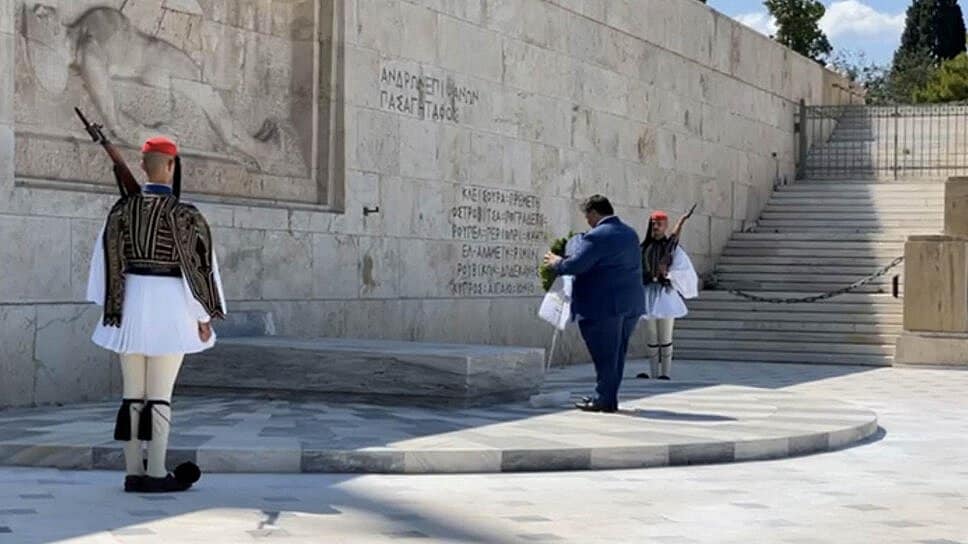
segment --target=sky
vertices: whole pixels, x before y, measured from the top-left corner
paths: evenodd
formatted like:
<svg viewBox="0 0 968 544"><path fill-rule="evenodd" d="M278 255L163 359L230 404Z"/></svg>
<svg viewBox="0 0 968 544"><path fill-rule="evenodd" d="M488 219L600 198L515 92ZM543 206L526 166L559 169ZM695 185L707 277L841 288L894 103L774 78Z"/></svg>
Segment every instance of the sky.
<svg viewBox="0 0 968 544"><path fill-rule="evenodd" d="M904 26L906 10L912 0L822 0L827 9L826 15L821 20L821 26L836 51L863 52L867 59L879 64L889 63L899 43ZM775 27L761 0L707 0L708 4L717 10L767 35L774 31ZM960 0L963 12L968 12L968 2Z"/></svg>

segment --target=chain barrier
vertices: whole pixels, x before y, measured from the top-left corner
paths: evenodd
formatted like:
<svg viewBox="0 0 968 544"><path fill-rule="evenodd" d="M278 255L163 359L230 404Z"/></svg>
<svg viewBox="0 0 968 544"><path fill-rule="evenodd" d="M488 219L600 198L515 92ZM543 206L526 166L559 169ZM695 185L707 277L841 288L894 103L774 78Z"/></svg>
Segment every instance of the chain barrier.
<svg viewBox="0 0 968 544"><path fill-rule="evenodd" d="M791 298L763 297L740 290L734 289L725 289L725 291L742 298L756 302L776 304L785 304L808 303L816 302L832 298L852 291L880 277L884 276L887 272L901 264L904 259L903 255L896 258L890 263L874 273L855 282L849 285L830 292L799 298ZM714 276L712 279L712 288L715 289L719 286L719 282Z"/></svg>

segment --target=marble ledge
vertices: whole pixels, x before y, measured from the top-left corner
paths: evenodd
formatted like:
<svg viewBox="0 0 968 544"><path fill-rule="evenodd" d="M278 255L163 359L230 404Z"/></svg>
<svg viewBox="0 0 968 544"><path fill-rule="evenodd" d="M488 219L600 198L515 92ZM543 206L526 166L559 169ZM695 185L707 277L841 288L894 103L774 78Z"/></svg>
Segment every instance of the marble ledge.
<svg viewBox="0 0 968 544"><path fill-rule="evenodd" d="M346 213L340 207L326 204L318 204L296 201L257 199L242 197L189 193L185 193L190 201L205 204L210 204L234 206L242 208L262 208L292 210L336 214ZM81 182L18 177L15 181L15 188L60 191L91 194L95 196L114 194L114 188L109 186Z"/></svg>

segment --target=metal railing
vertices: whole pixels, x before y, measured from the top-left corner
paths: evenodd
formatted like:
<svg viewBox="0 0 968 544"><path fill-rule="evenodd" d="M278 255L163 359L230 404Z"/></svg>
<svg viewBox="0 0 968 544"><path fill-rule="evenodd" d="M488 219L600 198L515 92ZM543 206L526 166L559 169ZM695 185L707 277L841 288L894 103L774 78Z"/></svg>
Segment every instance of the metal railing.
<svg viewBox="0 0 968 544"><path fill-rule="evenodd" d="M797 115L797 174L799 179L877 179L938 178L968 174L968 105L920 105L874 106L854 105L832 106L806 106L802 102Z"/></svg>

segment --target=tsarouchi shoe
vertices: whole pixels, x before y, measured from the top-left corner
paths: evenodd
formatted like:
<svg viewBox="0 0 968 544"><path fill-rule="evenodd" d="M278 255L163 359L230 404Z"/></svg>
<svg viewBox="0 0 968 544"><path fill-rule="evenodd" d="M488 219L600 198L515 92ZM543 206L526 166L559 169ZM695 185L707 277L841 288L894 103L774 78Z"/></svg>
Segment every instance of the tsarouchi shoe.
<svg viewBox="0 0 968 544"><path fill-rule="evenodd" d="M143 488L144 482L146 476L138 475L126 475L124 482L124 492L141 492Z"/></svg>

